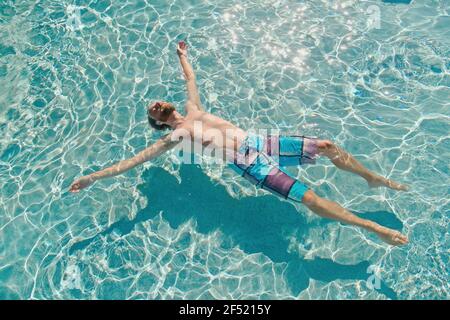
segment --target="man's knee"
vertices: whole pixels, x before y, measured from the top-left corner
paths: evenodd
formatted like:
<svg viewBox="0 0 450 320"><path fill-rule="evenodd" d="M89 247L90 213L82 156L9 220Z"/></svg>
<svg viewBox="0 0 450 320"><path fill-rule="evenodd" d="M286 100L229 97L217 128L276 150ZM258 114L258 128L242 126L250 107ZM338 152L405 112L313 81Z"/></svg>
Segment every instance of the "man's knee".
<svg viewBox="0 0 450 320"><path fill-rule="evenodd" d="M317 143L318 148L324 150L330 149L336 146L334 144L332 141L328 140L319 140Z"/></svg>
<svg viewBox="0 0 450 320"><path fill-rule="evenodd" d="M332 141L328 140L320 140L319 142L318 140L317 146L320 154L323 155L330 157L330 156L334 156L337 150L337 147Z"/></svg>
<svg viewBox="0 0 450 320"><path fill-rule="evenodd" d="M312 206L317 203L317 202L319 198L312 190L307 190L309 191L306 191L302 199L302 203L309 207L310 206Z"/></svg>

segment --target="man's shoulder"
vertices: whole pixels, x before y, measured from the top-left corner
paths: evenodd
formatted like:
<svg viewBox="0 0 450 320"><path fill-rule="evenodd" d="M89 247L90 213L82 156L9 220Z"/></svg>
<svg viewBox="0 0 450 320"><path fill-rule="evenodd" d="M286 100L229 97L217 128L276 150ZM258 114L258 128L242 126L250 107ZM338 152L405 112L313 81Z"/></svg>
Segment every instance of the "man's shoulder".
<svg viewBox="0 0 450 320"><path fill-rule="evenodd" d="M192 110L188 110L187 114L186 115L187 120L193 121L194 120L199 120L205 116L210 115L212 115L211 114L205 111L197 109L198 108L193 108Z"/></svg>
<svg viewBox="0 0 450 320"><path fill-rule="evenodd" d="M204 111L205 108L203 106L199 100L198 102L191 100L187 100L185 104L186 109L188 112L193 111Z"/></svg>

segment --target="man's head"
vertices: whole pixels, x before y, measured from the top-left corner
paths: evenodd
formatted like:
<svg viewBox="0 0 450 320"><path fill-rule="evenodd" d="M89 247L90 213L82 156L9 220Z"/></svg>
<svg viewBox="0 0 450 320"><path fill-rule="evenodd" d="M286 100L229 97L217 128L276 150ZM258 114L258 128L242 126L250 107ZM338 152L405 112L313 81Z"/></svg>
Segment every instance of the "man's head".
<svg viewBox="0 0 450 320"><path fill-rule="evenodd" d="M157 130L163 130L171 128L166 122L173 113L175 111L175 107L171 104L167 102L161 101L157 101L150 105L147 110L148 118L149 123L151 127Z"/></svg>

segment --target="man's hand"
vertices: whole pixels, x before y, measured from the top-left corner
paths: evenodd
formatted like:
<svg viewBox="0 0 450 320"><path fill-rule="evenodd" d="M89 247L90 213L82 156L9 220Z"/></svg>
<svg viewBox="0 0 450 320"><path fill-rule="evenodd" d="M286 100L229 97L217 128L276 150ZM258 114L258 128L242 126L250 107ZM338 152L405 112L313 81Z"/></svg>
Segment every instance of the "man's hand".
<svg viewBox="0 0 450 320"><path fill-rule="evenodd" d="M75 193L80 191L80 190L85 188L91 185L94 181L94 180L92 177L88 176L84 176L80 178L73 183L70 188L69 191Z"/></svg>
<svg viewBox="0 0 450 320"><path fill-rule="evenodd" d="M177 53L180 57L184 55L186 58L187 56L187 46L185 42L184 41L180 41L178 44L177 49Z"/></svg>
<svg viewBox="0 0 450 320"><path fill-rule="evenodd" d="M195 110L204 111L204 110L201 104L200 98L197 87L196 82L194 71L187 57L187 44L183 41L179 41L177 48L177 53L179 57L180 63L182 67L185 80L186 80L188 99L191 103L186 104L186 110L188 114L191 110ZM195 108L188 108L189 105L195 105Z"/></svg>

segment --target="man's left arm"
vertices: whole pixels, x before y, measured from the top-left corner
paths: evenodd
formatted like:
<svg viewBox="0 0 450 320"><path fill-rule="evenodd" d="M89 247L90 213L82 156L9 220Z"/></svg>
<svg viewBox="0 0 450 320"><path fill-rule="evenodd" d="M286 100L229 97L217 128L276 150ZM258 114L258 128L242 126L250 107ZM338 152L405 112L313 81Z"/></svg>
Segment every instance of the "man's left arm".
<svg viewBox="0 0 450 320"><path fill-rule="evenodd" d="M188 96L188 100L186 106L187 112L189 112L191 108L194 108L201 111L204 111L203 107L200 100L200 96L197 87L195 74L191 64L188 59L187 54L187 45L182 41L180 41L177 48L177 53L179 57L180 63L182 67L185 79L186 79L186 84Z"/></svg>

